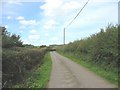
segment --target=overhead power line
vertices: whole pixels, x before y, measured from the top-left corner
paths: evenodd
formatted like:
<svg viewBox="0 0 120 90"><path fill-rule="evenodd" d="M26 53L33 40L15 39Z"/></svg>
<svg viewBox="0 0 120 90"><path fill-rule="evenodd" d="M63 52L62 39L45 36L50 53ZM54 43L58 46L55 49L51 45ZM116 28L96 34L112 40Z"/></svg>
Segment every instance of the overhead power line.
<svg viewBox="0 0 120 90"><path fill-rule="evenodd" d="M70 23L64 28L63 35L63 43L65 46L65 32L66 28L72 24L74 20L78 17L81 12L85 7L88 3L90 1L88 0L85 4L80 10Z"/></svg>
<svg viewBox="0 0 120 90"><path fill-rule="evenodd" d="M78 17L81 12L85 7L88 3L90 1L88 0L85 4L80 10L70 23L66 26L66 28L72 24L74 20Z"/></svg>

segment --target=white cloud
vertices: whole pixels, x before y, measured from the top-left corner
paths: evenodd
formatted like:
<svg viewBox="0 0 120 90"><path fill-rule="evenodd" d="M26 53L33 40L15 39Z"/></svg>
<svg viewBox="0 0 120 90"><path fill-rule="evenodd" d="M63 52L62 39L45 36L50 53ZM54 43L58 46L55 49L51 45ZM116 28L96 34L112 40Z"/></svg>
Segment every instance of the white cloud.
<svg viewBox="0 0 120 90"><path fill-rule="evenodd" d="M31 40L36 40L40 39L40 35L38 31L33 29L29 31L30 35L29 33L28 39Z"/></svg>
<svg viewBox="0 0 120 90"><path fill-rule="evenodd" d="M17 19L15 20L18 20L21 26L21 27L32 26L37 25L37 21L33 19L29 20L25 19L23 16L19 16L15 18Z"/></svg>
<svg viewBox="0 0 120 90"><path fill-rule="evenodd" d="M79 2L74 1L70 1L70 2L64 4L63 7L60 7L65 10L69 10L78 9L79 8L81 4L77 3Z"/></svg>
<svg viewBox="0 0 120 90"><path fill-rule="evenodd" d="M49 36L49 34L47 33L45 33L45 36Z"/></svg>
<svg viewBox="0 0 120 90"><path fill-rule="evenodd" d="M118 15L116 10L115 12L114 10L118 8L114 7L114 3L113 5L107 5L103 7L103 6L96 7L96 6L94 3L93 5L91 1L88 6L85 10L85 11L82 12L72 24L71 26L75 28L79 28L80 26L84 27L88 25L92 25L91 26L98 23L106 23L107 24L112 22L116 22L118 17L117 16ZM100 2L102 3L98 3L102 5L103 4L104 6L104 3ZM112 12L114 11L114 13ZM94 8L95 7L97 8ZM92 8L94 9L91 9ZM112 17L114 18L111 18ZM116 20L115 18L116 17Z"/></svg>
<svg viewBox="0 0 120 90"><path fill-rule="evenodd" d="M6 25L5 24L5 28L8 28L10 26Z"/></svg>
<svg viewBox="0 0 120 90"><path fill-rule="evenodd" d="M6 2L7 4L11 4L22 5L21 0L4 0L1 2Z"/></svg>
<svg viewBox="0 0 120 90"><path fill-rule="evenodd" d="M54 2L53 2L49 0L45 0L45 4L41 6L40 5L40 9L43 9L44 11L45 16L54 16L55 13L54 12L60 9L58 8L61 7L62 3L62 0L54 0Z"/></svg>
<svg viewBox="0 0 120 90"><path fill-rule="evenodd" d="M58 37L52 37L52 39L50 40L54 41L58 41L59 40Z"/></svg>
<svg viewBox="0 0 120 90"><path fill-rule="evenodd" d="M90 2L118 2L120 0L90 0Z"/></svg>
<svg viewBox="0 0 120 90"><path fill-rule="evenodd" d="M72 12L74 11L72 10L78 9L82 6L83 2L82 4L81 1L75 0L69 0L71 1L67 0L68 1L62 0L56 0L53 2L52 2L49 0L45 0L45 5L44 3L41 7L40 5L40 9L44 10L44 15L47 16L64 16L70 14Z"/></svg>
<svg viewBox="0 0 120 90"><path fill-rule="evenodd" d="M23 44L30 44L30 42L26 39L24 39L23 42Z"/></svg>
<svg viewBox="0 0 120 90"><path fill-rule="evenodd" d="M20 33L23 33L23 30L20 30Z"/></svg>
<svg viewBox="0 0 120 90"><path fill-rule="evenodd" d="M100 21L104 22L101 20L105 20L107 22L114 22L114 18L110 18L109 19L110 15L117 16L118 14L113 15L113 10L115 10L114 4L118 4L117 3L118 0L105 0L107 1L101 0L97 0L99 1L94 0L90 0L88 4L74 22L75 23L74 25L79 27L80 25L82 26L95 23L98 22L102 22ZM55 2L51 2L50 0L46 0L45 2L46 3L39 7L44 10L44 15L51 18L51 16L54 16L55 19L61 23L61 22L65 22L61 24L63 25L64 26L68 25L75 16L86 2L88 0L82 0L84 1L78 0L71 0L67 1L63 0L58 0ZM50 26L45 24L44 26L46 29L49 28L49 27Z"/></svg>
<svg viewBox="0 0 120 90"><path fill-rule="evenodd" d="M30 29L30 33L33 34L37 34L38 33L37 30L32 29L31 31Z"/></svg>
<svg viewBox="0 0 120 90"><path fill-rule="evenodd" d="M2 0L2 2L6 2L12 4L20 4L21 6L21 2L44 2L44 0Z"/></svg>
<svg viewBox="0 0 120 90"><path fill-rule="evenodd" d="M7 16L8 21L9 20L13 18L11 16Z"/></svg>
<svg viewBox="0 0 120 90"><path fill-rule="evenodd" d="M45 0L45 5L44 3L41 7L40 5L40 10L41 8L44 12L44 15L49 17L54 16L54 18L59 18L59 20L61 19L63 21L68 22L68 18L70 20L74 18L74 17L83 6L86 2L88 0L81 0L83 1L79 0L56 0L53 2L52 2L49 0ZM119 1L117 0L112 1L114 0L96 0L98 1L94 0L90 0L88 4L85 8L85 9L89 7L87 6L91 6L89 10L92 11L92 10L94 11L97 12L98 10L95 8L97 7L95 6L104 7L102 8L104 13L108 15L110 15L104 12L105 11L104 8L105 7L104 4L107 3L105 4L110 6L109 4L113 3L117 3ZM97 17L99 16L100 18L100 15L97 15L93 12L92 15L93 13L93 17ZM88 12L85 12L85 16L84 16L85 18L87 14L88 15L92 13L91 12L87 13ZM109 11L109 8L106 9ZM84 11L83 9L82 13ZM66 20L64 19L67 19L67 21ZM94 5L95 7L93 7ZM96 11L94 10L96 9L96 10ZM92 7L94 8L91 8Z"/></svg>
<svg viewBox="0 0 120 90"><path fill-rule="evenodd" d="M23 40L23 44L30 44L34 45L38 44L39 38L40 40L40 35L36 35L38 34L34 35L31 34L27 36L29 37Z"/></svg>
<svg viewBox="0 0 120 90"><path fill-rule="evenodd" d="M28 36L29 40L39 40L40 39L40 35L36 34L37 35L32 34Z"/></svg>
<svg viewBox="0 0 120 90"><path fill-rule="evenodd" d="M18 2L11 1L6 3L11 4L22 5L22 3Z"/></svg>
<svg viewBox="0 0 120 90"><path fill-rule="evenodd" d="M45 27L43 28L49 30L54 28L56 28L54 27L58 24L55 20L51 19L52 20L49 20L45 23L43 27Z"/></svg>
<svg viewBox="0 0 120 90"><path fill-rule="evenodd" d="M22 16L19 16L15 18L18 20L22 20L26 19Z"/></svg>
<svg viewBox="0 0 120 90"><path fill-rule="evenodd" d="M37 24L36 20L28 20L22 19L24 20L19 20L19 22L23 27L32 25L36 25Z"/></svg>

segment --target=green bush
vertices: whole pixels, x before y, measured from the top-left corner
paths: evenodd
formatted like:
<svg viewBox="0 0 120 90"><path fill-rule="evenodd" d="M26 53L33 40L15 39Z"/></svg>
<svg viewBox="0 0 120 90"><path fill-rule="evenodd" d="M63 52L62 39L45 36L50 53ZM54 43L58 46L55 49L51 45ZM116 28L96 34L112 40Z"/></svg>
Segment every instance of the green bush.
<svg viewBox="0 0 120 90"><path fill-rule="evenodd" d="M46 52L46 48L35 48L34 46L30 45L22 45L22 43L20 39L20 36L15 34L10 35L9 31L8 33L5 27L0 27L0 31L2 32L2 49L3 47L2 54L2 83L3 87L11 87L17 83L22 82L23 82L23 79L24 81L26 75L28 75L30 71L38 65L40 65L44 62L42 60Z"/></svg>
<svg viewBox="0 0 120 90"><path fill-rule="evenodd" d="M5 27L1 27L0 25L0 32L2 32L2 47L5 48L10 48L16 46L17 46L21 47L22 45L22 41L20 40L20 36L15 34L10 35L10 32L7 31Z"/></svg>
<svg viewBox="0 0 120 90"><path fill-rule="evenodd" d="M3 71L2 69L3 74L2 79L3 77L3 81L2 82L4 86L5 84L5 87L9 87L15 84L24 80L24 78L25 74L26 74L31 70L38 65L41 65L43 61L42 60L46 52L46 49L36 49L22 48L18 48L18 51L17 48L13 48L10 50L11 49L7 50L9 49L3 49L2 61L2 65Z"/></svg>
<svg viewBox="0 0 120 90"><path fill-rule="evenodd" d="M115 72L119 72L117 71L118 69L118 57L119 59L118 50L118 26L108 25L105 30L103 29L101 29L101 31L99 33L91 35L90 37L80 40L75 41L72 43L70 43L64 46L58 48L58 49L67 53L70 53L79 58L81 58L86 61L89 62L96 64L107 70L113 70Z"/></svg>

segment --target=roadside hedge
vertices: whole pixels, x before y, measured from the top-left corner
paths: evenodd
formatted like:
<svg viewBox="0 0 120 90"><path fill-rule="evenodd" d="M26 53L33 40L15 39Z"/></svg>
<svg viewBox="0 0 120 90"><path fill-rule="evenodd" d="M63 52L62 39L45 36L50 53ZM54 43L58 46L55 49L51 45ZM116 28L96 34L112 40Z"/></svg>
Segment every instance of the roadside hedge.
<svg viewBox="0 0 120 90"><path fill-rule="evenodd" d="M114 72L118 73L118 62L119 58L118 49L118 25L109 25L105 28L107 29L100 29L102 30L98 33L94 34L87 38L79 40L77 40L66 45L58 47L58 50L60 50L64 52L65 53L69 53L74 55L79 58L83 58L81 59L87 61L85 62L90 62L99 66L105 69L106 70L112 70Z"/></svg>
<svg viewBox="0 0 120 90"><path fill-rule="evenodd" d="M1 35L2 41L2 84L3 88L15 86L14 85L21 82L22 83L24 83L24 79L25 81L28 74L29 74L31 70L38 66L42 66L41 65L43 62L43 58L47 51L46 48L38 48L32 45L23 45L23 43L20 38L20 35L12 34L6 30L6 28L2 26L0 26Z"/></svg>
<svg viewBox="0 0 120 90"><path fill-rule="evenodd" d="M17 47L15 48L7 49L3 48L2 59L2 83L3 87L12 87L12 85L16 85L15 84L22 81L23 83L24 81L25 75L29 74L29 71L34 68L38 65L40 65L44 62L42 60L46 52L46 51L45 47L44 49L40 49L36 48L38 49L32 48L34 49L30 48L22 48L18 47L17 49Z"/></svg>

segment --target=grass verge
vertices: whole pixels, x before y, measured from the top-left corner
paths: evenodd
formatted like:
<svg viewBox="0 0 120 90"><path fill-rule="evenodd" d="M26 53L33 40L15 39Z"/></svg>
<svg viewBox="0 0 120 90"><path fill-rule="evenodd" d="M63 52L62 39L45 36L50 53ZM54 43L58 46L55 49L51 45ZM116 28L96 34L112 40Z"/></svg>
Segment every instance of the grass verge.
<svg viewBox="0 0 120 90"><path fill-rule="evenodd" d="M43 64L41 66L34 70L32 70L31 74L30 74L28 79L27 77L27 79L24 83L20 85L16 85L15 88L46 88L46 86L49 80L51 69L52 65L51 56L50 58L50 53L47 53L44 58L43 60Z"/></svg>
<svg viewBox="0 0 120 90"><path fill-rule="evenodd" d="M102 77L111 83L117 86L118 86L118 74L115 73L111 71L107 71L103 69L103 68L98 66L98 65L93 64L89 62L87 62L79 58L78 58L71 54L66 53L59 51L57 51L58 53L64 56L77 63L87 68L92 71L98 75Z"/></svg>

